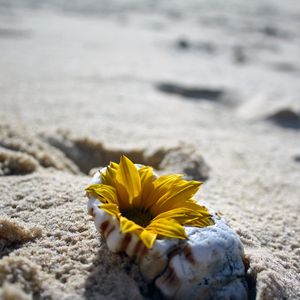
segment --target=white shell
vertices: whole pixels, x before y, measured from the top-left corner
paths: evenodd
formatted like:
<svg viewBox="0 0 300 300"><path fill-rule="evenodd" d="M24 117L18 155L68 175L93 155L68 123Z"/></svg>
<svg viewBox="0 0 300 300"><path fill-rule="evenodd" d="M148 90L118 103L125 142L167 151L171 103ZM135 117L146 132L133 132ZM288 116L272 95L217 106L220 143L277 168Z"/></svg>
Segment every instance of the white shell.
<svg viewBox="0 0 300 300"><path fill-rule="evenodd" d="M244 253L242 244L238 236L226 223L223 219L212 213L215 224L204 228L189 227L185 227L189 239L184 241L176 239L158 239L149 251L134 233L121 234L118 221L112 216L100 209L98 200L88 195L88 213L94 217L96 228L105 237L108 248L113 252L124 252L130 257L134 258L140 267L140 271L146 281L150 282L154 281L155 285L167 299L247 299L247 286L245 278L245 268L243 262ZM101 175L99 171L92 178L92 183L101 183Z"/></svg>

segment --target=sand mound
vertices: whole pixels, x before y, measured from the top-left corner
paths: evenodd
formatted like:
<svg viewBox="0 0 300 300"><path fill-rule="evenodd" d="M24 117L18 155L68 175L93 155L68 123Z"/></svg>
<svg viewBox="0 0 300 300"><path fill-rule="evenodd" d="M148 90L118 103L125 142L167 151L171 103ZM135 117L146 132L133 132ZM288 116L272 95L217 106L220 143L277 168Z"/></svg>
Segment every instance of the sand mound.
<svg viewBox="0 0 300 300"><path fill-rule="evenodd" d="M38 163L33 157L28 155L28 154L20 152L8 150L1 147L0 148L0 176L3 175L19 175L31 173L35 171L38 167Z"/></svg>
<svg viewBox="0 0 300 300"><path fill-rule="evenodd" d="M4 174L21 174L13 172L30 173L36 169L38 164L42 167L47 168L51 167L60 170L66 170L73 173L77 173L79 172L78 168L59 151L48 144L43 142L38 136L26 129L20 127L2 123L0 126L0 134L1 138L0 143L1 148L0 149L3 153L3 148L11 151L4 152L0 157L0 162L4 160L4 165L0 170L2 169ZM13 161L17 161L14 166Z"/></svg>
<svg viewBox="0 0 300 300"><path fill-rule="evenodd" d="M300 115L296 112L293 110L289 108L284 108L275 112L268 117L267 120L269 120L280 126L285 128L300 129Z"/></svg>
<svg viewBox="0 0 300 300"><path fill-rule="evenodd" d="M186 145L181 146L173 149L167 153L162 160L161 164L158 166L166 173L184 173L186 178L200 181L204 181L209 178L209 174L210 168L207 164L204 159L194 147Z"/></svg>
<svg viewBox="0 0 300 300"><path fill-rule="evenodd" d="M18 285L8 284L9 283L4 283L2 287L1 289L0 287L0 298L4 300L28 300L32 299L31 295L26 294Z"/></svg>
<svg viewBox="0 0 300 300"><path fill-rule="evenodd" d="M36 265L26 258L24 257L4 257L0 262L0 281L1 285L8 283L16 283L23 290L16 293L23 295L25 291L28 294L32 294L37 297L40 293L43 283L44 278L40 273L40 267ZM5 293L5 286L4 288L3 288Z"/></svg>
<svg viewBox="0 0 300 300"><path fill-rule="evenodd" d="M0 241L4 243L3 244L1 248L2 250L4 246L10 246L8 245L19 243L23 243L34 239L41 236L41 229L37 228L33 228L27 229L15 222L5 217L1 218L0 216ZM0 253L0 257L2 257L1 252Z"/></svg>
<svg viewBox="0 0 300 300"><path fill-rule="evenodd" d="M279 127L296 130L300 128L299 102L296 98L286 99L283 102L281 98L275 96L275 97L265 95L261 95L251 99L240 106L237 110L240 117L250 120L255 121L267 121Z"/></svg>
<svg viewBox="0 0 300 300"><path fill-rule="evenodd" d="M108 147L100 141L94 140L88 137L78 137L68 132L59 131L56 135L50 135L44 134L43 139L64 153L68 158L74 162L83 173L92 174L96 170L95 167L99 168L107 165L112 161L119 161L121 155L125 155L134 161L144 165L152 165L156 170L160 170L166 173L177 172L185 174L187 178L202 181L207 180L209 176L209 168L203 157L200 155L192 145L182 144L176 147L154 149L150 150L140 149L135 149L131 150L126 148L118 149Z"/></svg>

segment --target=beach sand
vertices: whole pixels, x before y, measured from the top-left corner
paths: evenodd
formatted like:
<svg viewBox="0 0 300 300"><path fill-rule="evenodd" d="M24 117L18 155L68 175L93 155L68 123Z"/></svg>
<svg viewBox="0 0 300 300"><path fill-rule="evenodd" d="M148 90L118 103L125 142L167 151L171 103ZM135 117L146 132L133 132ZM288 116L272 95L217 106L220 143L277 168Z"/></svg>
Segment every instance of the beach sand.
<svg viewBox="0 0 300 300"><path fill-rule="evenodd" d="M158 297L139 275L138 269L127 257L110 253L95 228L92 218L87 215L85 191L93 171L125 154L135 162L153 166L162 174L173 172L183 173L187 178L205 181L197 196L199 203L205 203L220 213L237 232L244 244L248 267L249 299L300 299L300 201L300 54L300 7L297 1L255 1L250 3L215 1L109 1L69 2L53 1L43 4L38 1L8 1L0 0L0 264L0 299L153 299Z"/></svg>

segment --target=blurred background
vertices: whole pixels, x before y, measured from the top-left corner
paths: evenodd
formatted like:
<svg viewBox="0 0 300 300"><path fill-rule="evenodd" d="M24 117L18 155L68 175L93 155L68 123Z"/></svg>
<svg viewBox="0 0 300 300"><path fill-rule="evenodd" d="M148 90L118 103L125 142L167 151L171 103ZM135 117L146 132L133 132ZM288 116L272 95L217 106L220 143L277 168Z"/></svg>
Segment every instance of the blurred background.
<svg viewBox="0 0 300 300"><path fill-rule="evenodd" d="M43 133L48 140L60 133L65 132L103 142L110 147L124 148L155 148L169 144L191 143L204 150L214 151L215 144L256 139L261 134L264 139L272 139L275 134L282 142L286 139L293 144L300 128L300 84L300 6L298 0L228 1L215 0L209 1L179 0L165 1L116 1L0 0L0 119L7 123L25 124L33 132ZM292 149L292 156L296 150Z"/></svg>

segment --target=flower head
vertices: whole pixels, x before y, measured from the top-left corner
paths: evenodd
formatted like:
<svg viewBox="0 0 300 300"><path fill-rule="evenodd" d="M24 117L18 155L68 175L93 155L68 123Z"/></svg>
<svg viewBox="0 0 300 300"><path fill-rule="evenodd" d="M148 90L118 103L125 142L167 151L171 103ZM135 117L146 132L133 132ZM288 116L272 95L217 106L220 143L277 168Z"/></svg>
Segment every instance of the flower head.
<svg viewBox="0 0 300 300"><path fill-rule="evenodd" d="M153 169L148 166L137 167L134 163L125 156L122 156L119 164L111 162L105 171L101 171L101 183L89 185L86 189L87 193L99 200L99 208L103 210L117 219L120 225L120 229L122 233L136 233L148 249L151 249L156 239L165 237L170 238L187 239L187 235L183 226L205 227L214 224L211 216L206 208L197 204L193 197L201 185L201 183L196 181L185 181L179 174L166 175L158 177L153 174Z"/></svg>

